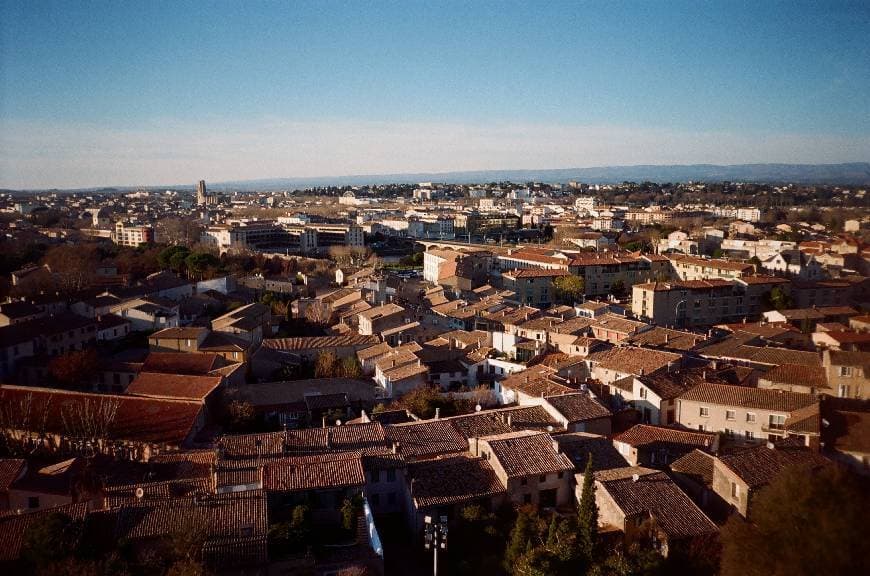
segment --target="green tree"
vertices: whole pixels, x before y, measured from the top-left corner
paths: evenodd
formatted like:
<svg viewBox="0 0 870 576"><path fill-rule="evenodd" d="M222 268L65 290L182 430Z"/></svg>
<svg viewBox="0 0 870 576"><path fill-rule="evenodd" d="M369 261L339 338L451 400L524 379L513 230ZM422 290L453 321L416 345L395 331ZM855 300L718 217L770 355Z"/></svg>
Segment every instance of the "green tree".
<svg viewBox="0 0 870 576"><path fill-rule="evenodd" d="M556 278L553 283L556 297L559 301L565 304L572 305L576 302L581 300L584 295L585 283L583 278L575 275L567 275Z"/></svg>
<svg viewBox="0 0 870 576"><path fill-rule="evenodd" d="M832 466L813 474L801 467L788 468L753 499L752 513L748 521L736 514L731 517L721 532L722 550L721 576L766 576L772 574L787 574L791 576L807 576L823 574L870 574L870 545L862 528L866 525L866 512L870 507L870 498L865 486L847 472Z"/></svg>
<svg viewBox="0 0 870 576"><path fill-rule="evenodd" d="M789 293L779 286L775 286L766 296L766 301L769 307L773 309L780 310L791 309L793 306L793 300Z"/></svg>
<svg viewBox="0 0 870 576"><path fill-rule="evenodd" d="M186 255L190 252L188 248L184 246L171 246L161 250L157 256L157 263L163 270L172 267L172 259L177 254L185 254L181 259L186 258Z"/></svg>
<svg viewBox="0 0 870 576"><path fill-rule="evenodd" d="M348 356L341 360L338 367L338 372L342 378L360 378L362 375L362 368L358 360L355 356Z"/></svg>
<svg viewBox="0 0 870 576"><path fill-rule="evenodd" d="M590 454L584 471L583 484L580 502L578 508L578 544L580 556L588 563L593 559L598 533L598 510L595 495L594 475L592 461L592 455Z"/></svg>
<svg viewBox="0 0 870 576"><path fill-rule="evenodd" d="M504 558L504 566L507 571L512 572L514 568L522 557L534 546L533 541L537 539L536 519L536 515L532 509L528 507L523 507L519 512L516 520L510 534Z"/></svg>
<svg viewBox="0 0 870 576"><path fill-rule="evenodd" d="M50 565L73 557L83 534L83 525L69 516L59 512L51 512L32 522L25 529L22 539L21 557L26 563L37 571L42 570Z"/></svg>
<svg viewBox="0 0 870 576"><path fill-rule="evenodd" d="M207 252L193 252L186 256L185 261L185 265L188 271L198 278L202 278L207 270L220 267L220 262L214 255Z"/></svg>

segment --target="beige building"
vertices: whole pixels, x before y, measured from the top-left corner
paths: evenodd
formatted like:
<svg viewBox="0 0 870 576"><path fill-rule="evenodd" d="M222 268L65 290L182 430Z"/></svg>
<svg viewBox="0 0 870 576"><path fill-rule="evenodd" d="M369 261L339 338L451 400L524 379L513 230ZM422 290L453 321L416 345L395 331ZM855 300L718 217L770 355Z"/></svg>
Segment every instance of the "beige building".
<svg viewBox="0 0 870 576"><path fill-rule="evenodd" d="M665 473L644 467L632 466L599 471L595 473L595 496L599 514L599 526L603 529L616 529L627 534L635 534L639 531L647 531L657 544L658 549L665 558L678 547L689 546L697 539L716 536L718 528ZM577 500L582 496L582 474L577 474Z"/></svg>
<svg viewBox="0 0 870 576"><path fill-rule="evenodd" d="M788 437L797 438L806 446L818 446L820 421L818 397L814 395L733 385L704 383L694 387L677 398L676 411L677 422L686 428L708 432L723 433L726 437L747 442L778 441Z"/></svg>
<svg viewBox="0 0 870 576"><path fill-rule="evenodd" d="M669 257L673 275L680 280L699 280L720 279L731 280L750 275L754 272L754 265L718 259L707 259L693 256L673 255Z"/></svg>
<svg viewBox="0 0 870 576"><path fill-rule="evenodd" d="M787 467L801 466L811 470L832 464L827 459L806 448L785 443L779 445L769 442L747 450L733 452L713 459L712 490L730 507L746 518L751 511L752 500L759 490L771 482Z"/></svg>
<svg viewBox="0 0 870 576"><path fill-rule="evenodd" d="M823 365L827 374L828 386L831 390L831 394L843 398L850 398L865 399L870 398L870 352L826 350L823 354Z"/></svg>
<svg viewBox="0 0 870 576"><path fill-rule="evenodd" d="M381 331L401 325L405 323L405 309L397 304L392 303L388 303L383 305L363 311L358 316L358 332L362 335L378 335Z"/></svg>
<svg viewBox="0 0 870 576"><path fill-rule="evenodd" d="M637 316L658 325L678 327L702 326L723 323L737 322L746 317L746 309L743 292L737 286L736 282L721 279L666 282L653 282L634 286L632 296L632 312Z"/></svg>
<svg viewBox="0 0 870 576"><path fill-rule="evenodd" d="M517 506L531 505L541 508L553 508L571 505L573 497L573 465L568 457L558 451L558 447L549 434L527 430L469 439L469 450L473 455L481 457L489 463L502 484L506 488L509 500Z"/></svg>

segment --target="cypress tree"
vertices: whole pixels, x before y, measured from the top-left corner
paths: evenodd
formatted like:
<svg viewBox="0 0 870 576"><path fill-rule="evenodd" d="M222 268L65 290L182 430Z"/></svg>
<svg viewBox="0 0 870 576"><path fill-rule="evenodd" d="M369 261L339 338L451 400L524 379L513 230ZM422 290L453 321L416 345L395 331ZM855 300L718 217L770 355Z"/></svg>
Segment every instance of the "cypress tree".
<svg viewBox="0 0 870 576"><path fill-rule="evenodd" d="M594 475L592 465L592 457L590 453L584 473L583 485L578 512L578 543L581 556L588 561L591 561L597 539L598 513L595 497Z"/></svg>

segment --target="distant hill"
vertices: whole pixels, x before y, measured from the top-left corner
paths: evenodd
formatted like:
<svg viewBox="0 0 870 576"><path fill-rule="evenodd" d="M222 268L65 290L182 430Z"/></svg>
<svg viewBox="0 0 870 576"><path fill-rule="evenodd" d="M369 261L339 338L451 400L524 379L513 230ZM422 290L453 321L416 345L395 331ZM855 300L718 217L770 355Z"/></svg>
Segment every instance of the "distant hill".
<svg viewBox="0 0 870 576"><path fill-rule="evenodd" d="M340 176L334 177L265 179L223 182L210 184L212 188L250 189L267 190L302 188L316 186L431 182L448 183L479 183L504 181L523 182L527 181L564 182L575 180L590 183L613 184L625 181L680 182L688 181L823 184L870 185L870 162L841 164L756 164L722 165L703 164L691 165L646 165L534 170L491 170L454 172Z"/></svg>
<svg viewBox="0 0 870 576"><path fill-rule="evenodd" d="M786 183L844 185L870 185L870 162L837 164L749 164L727 165L700 164L692 165L644 165L532 170L493 170L427 173L416 173L261 179L217 182L208 182L209 188L215 190L289 190L320 186L331 186L429 182L467 184L505 181L520 182L532 181L562 183L574 180L587 183L614 184L625 181L680 182L745 182L779 184ZM83 191L105 193L123 192L142 187L106 186L56 191L61 192ZM152 190L179 189L193 189L193 182L184 184L147 186ZM0 193L23 193L36 191L0 190Z"/></svg>

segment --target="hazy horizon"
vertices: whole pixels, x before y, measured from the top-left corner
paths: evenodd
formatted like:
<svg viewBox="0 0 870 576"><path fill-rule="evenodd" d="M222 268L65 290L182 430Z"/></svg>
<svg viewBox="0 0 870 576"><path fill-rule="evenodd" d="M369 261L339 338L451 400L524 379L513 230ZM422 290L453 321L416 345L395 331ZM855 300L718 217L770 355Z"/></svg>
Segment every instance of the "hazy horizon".
<svg viewBox="0 0 870 576"><path fill-rule="evenodd" d="M365 8L337 2L300 2L291 4L183 2L165 3L99 2L85 5L9 1L0 6L0 187L15 189L74 188L210 181L498 170L531 170L648 164L825 164L870 161L870 50L863 37L870 24L870 7L860 2L826 5L783 3L551 3L379 3Z"/></svg>

